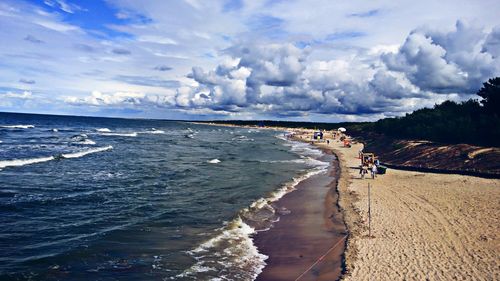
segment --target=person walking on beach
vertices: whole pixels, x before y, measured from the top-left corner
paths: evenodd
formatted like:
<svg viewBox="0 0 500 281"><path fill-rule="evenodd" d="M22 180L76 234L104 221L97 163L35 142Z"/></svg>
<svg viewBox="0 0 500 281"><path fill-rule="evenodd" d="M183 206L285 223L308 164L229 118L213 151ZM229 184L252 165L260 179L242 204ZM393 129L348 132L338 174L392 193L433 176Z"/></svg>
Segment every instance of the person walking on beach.
<svg viewBox="0 0 500 281"><path fill-rule="evenodd" d="M371 169L371 173L372 179L375 179L377 171L377 167L376 165L372 165Z"/></svg>

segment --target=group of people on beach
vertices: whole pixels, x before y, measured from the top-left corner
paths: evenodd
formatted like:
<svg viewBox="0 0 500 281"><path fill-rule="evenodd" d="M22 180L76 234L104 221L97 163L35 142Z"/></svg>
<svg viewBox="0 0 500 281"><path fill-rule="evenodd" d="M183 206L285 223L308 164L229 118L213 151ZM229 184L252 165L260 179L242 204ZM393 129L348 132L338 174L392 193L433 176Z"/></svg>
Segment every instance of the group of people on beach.
<svg viewBox="0 0 500 281"><path fill-rule="evenodd" d="M364 175L368 174L368 170L371 174L372 179L375 179L376 175L378 172L378 167L380 164L379 160L372 154L367 154L367 155L363 153L363 150L359 150L359 157L361 160L360 171L360 175L362 179L364 179Z"/></svg>

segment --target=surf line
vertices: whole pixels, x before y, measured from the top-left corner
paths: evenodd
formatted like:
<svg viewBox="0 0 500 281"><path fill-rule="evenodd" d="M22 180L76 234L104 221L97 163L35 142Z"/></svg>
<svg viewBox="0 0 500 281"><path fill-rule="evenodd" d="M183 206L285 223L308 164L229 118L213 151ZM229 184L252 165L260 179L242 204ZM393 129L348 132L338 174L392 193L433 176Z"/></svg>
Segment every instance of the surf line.
<svg viewBox="0 0 500 281"><path fill-rule="evenodd" d="M343 241L348 237L348 234L344 236L334 245L324 254L317 259L309 268L297 277L294 281L298 281L300 279L315 266L321 261L334 249Z"/></svg>

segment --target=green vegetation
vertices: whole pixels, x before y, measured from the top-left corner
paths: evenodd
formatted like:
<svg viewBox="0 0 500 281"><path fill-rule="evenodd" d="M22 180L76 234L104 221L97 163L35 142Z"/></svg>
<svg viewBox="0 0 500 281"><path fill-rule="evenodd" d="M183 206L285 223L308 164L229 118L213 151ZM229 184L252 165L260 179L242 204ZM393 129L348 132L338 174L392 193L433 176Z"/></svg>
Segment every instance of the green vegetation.
<svg viewBox="0 0 500 281"><path fill-rule="evenodd" d="M475 145L492 146L500 146L500 77L491 79L484 84L477 94L484 99L480 102L472 99L464 102L458 103L451 101L447 101L435 106L431 109L426 108L417 110L410 114L407 114L403 117L382 119L372 124L366 125L363 129L372 131L397 138L428 140L447 143L466 143Z"/></svg>

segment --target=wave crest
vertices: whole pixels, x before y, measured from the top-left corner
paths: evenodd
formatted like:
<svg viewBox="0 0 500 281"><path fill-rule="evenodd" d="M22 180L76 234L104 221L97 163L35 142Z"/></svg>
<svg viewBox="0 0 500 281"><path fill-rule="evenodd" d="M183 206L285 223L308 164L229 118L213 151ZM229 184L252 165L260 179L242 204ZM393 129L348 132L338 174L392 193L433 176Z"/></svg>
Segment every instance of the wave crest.
<svg viewBox="0 0 500 281"><path fill-rule="evenodd" d="M26 129L33 128L36 126L32 125L0 125L0 128L18 129Z"/></svg>

